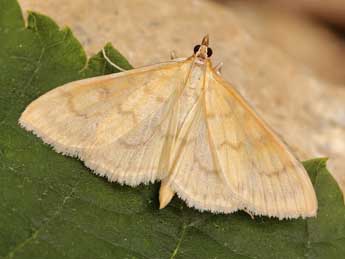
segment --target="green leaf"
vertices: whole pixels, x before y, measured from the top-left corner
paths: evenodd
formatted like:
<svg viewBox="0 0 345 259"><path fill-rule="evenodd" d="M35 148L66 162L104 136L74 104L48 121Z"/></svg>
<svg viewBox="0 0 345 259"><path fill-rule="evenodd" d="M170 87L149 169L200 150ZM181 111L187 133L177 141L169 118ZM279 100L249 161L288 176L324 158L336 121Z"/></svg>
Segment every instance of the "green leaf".
<svg viewBox="0 0 345 259"><path fill-rule="evenodd" d="M326 159L317 159L304 162L314 184L319 202L318 218L281 221L260 216L253 220L243 212L226 215L217 215L199 212L189 208L176 197L165 210L158 210L158 184L132 188L109 182L92 174L80 161L58 154L33 135L20 128L17 123L20 114L31 101L51 89L70 81L118 71L107 64L100 53L88 60L82 47L68 28L62 30L48 17L30 12L26 28L17 2L10 0L0 0L0 125L1 129L0 142L0 258L171 258L340 258L345 256L345 209L340 191L326 168ZM105 49L107 54L117 65L130 69L130 65L123 56L108 44Z"/></svg>

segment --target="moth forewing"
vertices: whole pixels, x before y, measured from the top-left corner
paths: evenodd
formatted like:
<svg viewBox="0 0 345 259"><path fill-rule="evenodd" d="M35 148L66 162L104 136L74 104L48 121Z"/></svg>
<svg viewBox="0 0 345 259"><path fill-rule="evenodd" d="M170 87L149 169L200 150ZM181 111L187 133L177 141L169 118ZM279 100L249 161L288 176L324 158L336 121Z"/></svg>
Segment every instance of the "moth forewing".
<svg viewBox="0 0 345 259"><path fill-rule="evenodd" d="M281 218L290 218L315 216L317 209L316 195L308 175L302 165L280 139L252 109L236 91L216 73L212 71L206 94L206 105L210 135L220 167L220 172L224 177L232 195L243 202L240 207L248 210L255 214L273 216Z"/></svg>
<svg viewBox="0 0 345 259"><path fill-rule="evenodd" d="M105 176L110 180L133 185L137 185L143 182L151 182L164 177L157 169L161 153L160 149L165 141L166 130L172 113L171 108L176 101L176 86L184 83L185 75L189 70L190 61L180 60L131 70L126 72L73 82L54 89L40 97L29 105L20 118L19 123L28 130L32 131L60 153L77 156L97 174Z"/></svg>

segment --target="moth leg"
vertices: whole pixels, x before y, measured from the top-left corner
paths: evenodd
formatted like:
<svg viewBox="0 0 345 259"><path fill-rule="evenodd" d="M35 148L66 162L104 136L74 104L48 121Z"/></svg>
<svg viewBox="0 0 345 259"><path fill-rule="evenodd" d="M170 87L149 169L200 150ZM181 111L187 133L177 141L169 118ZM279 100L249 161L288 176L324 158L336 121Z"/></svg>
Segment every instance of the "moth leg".
<svg viewBox="0 0 345 259"><path fill-rule="evenodd" d="M254 214L253 214L249 211L244 208L243 210L252 218L250 219L254 219L252 220L256 219L254 218Z"/></svg>
<svg viewBox="0 0 345 259"><path fill-rule="evenodd" d="M217 64L214 68L215 71L216 69L216 73L220 75L221 73L222 68L223 66L223 62L221 62Z"/></svg>
<svg viewBox="0 0 345 259"><path fill-rule="evenodd" d="M110 60L106 53L104 48L103 47L102 52L103 56L108 63L112 66L119 70L120 71L125 72L123 71L127 71L126 70L117 65Z"/></svg>
<svg viewBox="0 0 345 259"><path fill-rule="evenodd" d="M176 52L174 50L170 52L170 59L172 60L176 59Z"/></svg>
<svg viewBox="0 0 345 259"><path fill-rule="evenodd" d="M168 178L166 178L161 181L161 184L159 192L159 201L160 205L159 208L162 209L166 207L169 203L175 194L175 192L171 189L170 184Z"/></svg>

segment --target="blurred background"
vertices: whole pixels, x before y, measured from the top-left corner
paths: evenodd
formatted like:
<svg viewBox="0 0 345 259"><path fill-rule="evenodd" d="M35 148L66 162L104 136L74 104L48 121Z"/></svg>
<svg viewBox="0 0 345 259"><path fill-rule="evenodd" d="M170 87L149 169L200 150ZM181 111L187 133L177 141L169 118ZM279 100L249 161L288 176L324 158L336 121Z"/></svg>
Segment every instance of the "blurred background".
<svg viewBox="0 0 345 259"><path fill-rule="evenodd" d="M329 167L340 184L345 188L345 24L345 0L273 0L259 1L239 0L235 1L225 0L167 0L163 1L151 0L58 0L19 0L23 9L36 11L50 16L62 26L70 27L89 55L96 53L109 41L135 66L139 66L168 60L170 51L174 50L178 56L188 56L192 54L193 46L198 43L205 34L209 33L211 46L214 53L214 63L223 61L223 76L229 81L246 97L259 113L286 141L302 160L318 156L330 156Z"/></svg>

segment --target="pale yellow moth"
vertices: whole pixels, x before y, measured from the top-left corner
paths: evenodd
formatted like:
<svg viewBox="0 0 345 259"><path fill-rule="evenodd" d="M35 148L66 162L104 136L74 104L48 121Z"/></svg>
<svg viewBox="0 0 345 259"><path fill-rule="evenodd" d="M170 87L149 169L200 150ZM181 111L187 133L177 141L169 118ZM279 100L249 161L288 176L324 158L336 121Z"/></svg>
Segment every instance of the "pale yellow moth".
<svg viewBox="0 0 345 259"><path fill-rule="evenodd" d="M244 210L251 214L272 216L280 219L315 216L317 211L317 201L314 189L308 175L302 165L278 136L266 125L233 87L223 79L212 66L210 59L212 51L209 47L209 40L207 35L200 45L196 45L192 57L176 59L167 62L69 83L50 91L31 103L22 114L19 121L21 126L37 135L59 152L63 154L78 157L96 174L107 177L108 181L114 181L132 186L161 180L159 199L161 208L165 207L171 200L175 193L191 207L216 213L229 213L239 210Z"/></svg>

